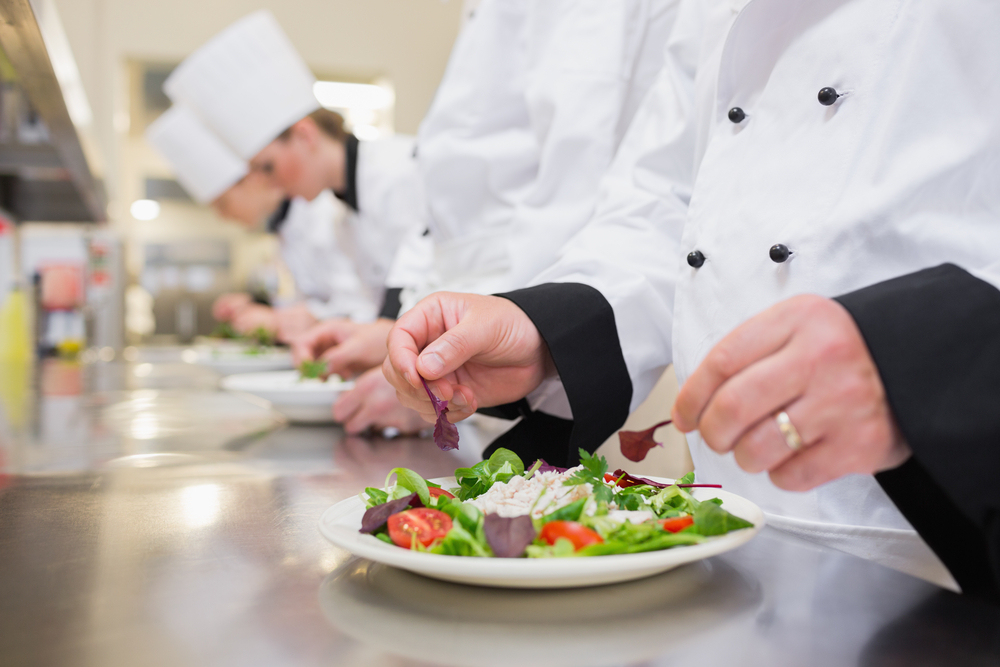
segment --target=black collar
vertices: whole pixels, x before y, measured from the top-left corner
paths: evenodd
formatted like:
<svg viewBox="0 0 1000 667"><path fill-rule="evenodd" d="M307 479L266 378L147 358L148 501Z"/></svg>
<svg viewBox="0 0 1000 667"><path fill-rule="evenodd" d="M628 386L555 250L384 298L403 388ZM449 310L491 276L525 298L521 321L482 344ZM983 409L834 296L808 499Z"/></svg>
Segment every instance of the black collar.
<svg viewBox="0 0 1000 667"><path fill-rule="evenodd" d="M344 202L353 210L357 212L358 208L356 185L356 177L358 146L359 141L353 134L348 134L345 143L345 189L341 192L334 191L335 196Z"/></svg>
<svg viewBox="0 0 1000 667"><path fill-rule="evenodd" d="M266 227L268 232L274 234L278 233L286 221L290 207L291 202L291 198L285 198L268 219Z"/></svg>

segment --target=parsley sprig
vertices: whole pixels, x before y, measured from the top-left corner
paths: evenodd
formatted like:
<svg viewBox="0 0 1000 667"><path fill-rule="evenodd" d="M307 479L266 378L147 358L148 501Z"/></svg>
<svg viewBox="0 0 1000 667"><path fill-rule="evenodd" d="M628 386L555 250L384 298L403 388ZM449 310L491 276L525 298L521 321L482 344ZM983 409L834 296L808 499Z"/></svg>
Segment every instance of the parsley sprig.
<svg viewBox="0 0 1000 667"><path fill-rule="evenodd" d="M596 501L610 503L613 495L612 490L605 482L604 477L608 470L608 463L605 457L590 454L581 448L580 453L580 459L583 469L575 472L563 485L571 486L591 483Z"/></svg>

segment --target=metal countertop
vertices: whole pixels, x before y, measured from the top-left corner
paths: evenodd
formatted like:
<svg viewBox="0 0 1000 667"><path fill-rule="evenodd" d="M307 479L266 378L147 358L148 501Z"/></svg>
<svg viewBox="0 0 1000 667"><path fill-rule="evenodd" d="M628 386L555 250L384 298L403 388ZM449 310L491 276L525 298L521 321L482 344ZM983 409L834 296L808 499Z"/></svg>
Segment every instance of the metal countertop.
<svg viewBox="0 0 1000 667"><path fill-rule="evenodd" d="M411 467L427 477L448 475L471 454L442 453L424 438L349 438L338 427L287 426L265 407L215 392L214 379L199 370L162 363L77 365L54 361L34 374L36 390L17 393L18 371L0 367L0 627L0 665L146 666L479 665L1000 665L1000 610L860 559L768 529L740 550L651 578L619 585L560 591L497 590L443 583L357 559L327 543L316 529L320 514L332 504L382 481L393 466ZM474 426L462 436L475 440Z"/></svg>

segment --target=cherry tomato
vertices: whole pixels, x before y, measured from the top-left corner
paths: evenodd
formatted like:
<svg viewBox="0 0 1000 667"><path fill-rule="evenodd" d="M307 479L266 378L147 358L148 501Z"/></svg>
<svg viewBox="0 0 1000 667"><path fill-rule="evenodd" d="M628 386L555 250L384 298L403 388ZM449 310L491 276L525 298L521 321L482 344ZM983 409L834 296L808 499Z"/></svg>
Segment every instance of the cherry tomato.
<svg viewBox="0 0 1000 667"><path fill-rule="evenodd" d="M693 516L687 515L660 520L660 524L663 529L672 533L676 533L693 524L694 523Z"/></svg>
<svg viewBox="0 0 1000 667"><path fill-rule="evenodd" d="M617 478L612 474L610 473L605 473L604 476L604 481L607 483L611 483L615 482Z"/></svg>
<svg viewBox="0 0 1000 667"><path fill-rule="evenodd" d="M442 496L454 499L456 497L451 493L445 489L434 487L428 487L429 493L432 498L436 498Z"/></svg>
<svg viewBox="0 0 1000 667"><path fill-rule="evenodd" d="M448 515L439 510L427 508L417 508L404 511L390 516L388 520L388 528L389 536L396 545L405 548L411 548L414 539L425 547L429 546L436 540L443 538L452 529L452 520Z"/></svg>
<svg viewBox="0 0 1000 667"><path fill-rule="evenodd" d="M574 551L590 545L604 542L601 536L593 530L573 521L560 521L556 520L543 525L540 535L542 540L552 545L560 538L566 538L574 544Z"/></svg>

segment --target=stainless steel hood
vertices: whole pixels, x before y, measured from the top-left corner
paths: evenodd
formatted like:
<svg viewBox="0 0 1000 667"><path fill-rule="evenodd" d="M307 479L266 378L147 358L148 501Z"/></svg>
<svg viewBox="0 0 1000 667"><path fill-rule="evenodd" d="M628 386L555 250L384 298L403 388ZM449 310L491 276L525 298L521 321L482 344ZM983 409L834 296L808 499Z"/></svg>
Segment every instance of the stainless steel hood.
<svg viewBox="0 0 1000 667"><path fill-rule="evenodd" d="M98 222L106 220L106 202L102 183L94 177L67 103L66 92L55 71L50 51L53 46L51 36L48 47L38 15L29 0L0 0L0 145L0 206L10 211L20 220ZM37 3L36 8L44 8L44 4Z"/></svg>

